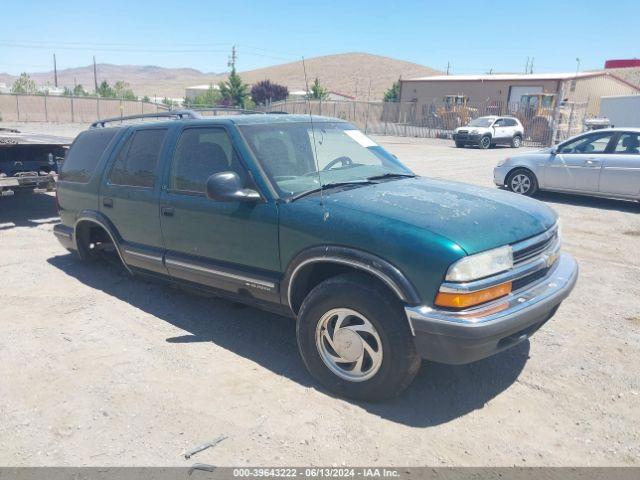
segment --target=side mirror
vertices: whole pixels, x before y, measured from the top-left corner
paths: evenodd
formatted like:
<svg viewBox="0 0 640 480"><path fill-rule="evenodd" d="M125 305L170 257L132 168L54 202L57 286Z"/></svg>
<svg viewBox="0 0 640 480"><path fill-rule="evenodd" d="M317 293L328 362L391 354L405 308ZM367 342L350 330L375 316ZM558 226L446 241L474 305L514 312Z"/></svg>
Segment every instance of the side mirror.
<svg viewBox="0 0 640 480"><path fill-rule="evenodd" d="M213 174L207 179L206 186L206 194L209 199L223 202L240 201L249 201L254 202L260 200L260 194L254 190L243 188L241 180L237 173L229 171Z"/></svg>
<svg viewBox="0 0 640 480"><path fill-rule="evenodd" d="M551 152L550 150L551 155L556 155L558 152L558 148L559 147L555 146L553 148L552 146Z"/></svg>

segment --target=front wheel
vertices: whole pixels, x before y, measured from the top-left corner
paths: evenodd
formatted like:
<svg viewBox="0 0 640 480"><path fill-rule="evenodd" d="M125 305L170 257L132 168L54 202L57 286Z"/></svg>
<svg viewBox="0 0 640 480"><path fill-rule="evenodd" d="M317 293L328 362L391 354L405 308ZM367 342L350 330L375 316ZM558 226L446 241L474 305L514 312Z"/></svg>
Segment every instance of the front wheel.
<svg viewBox="0 0 640 480"><path fill-rule="evenodd" d="M312 290L302 304L298 318L297 337L300 353L307 368L313 377L329 390L339 395L361 400L378 401L398 395L409 385L419 370L421 362L413 343L407 320L400 303L382 286L375 283L366 275L351 273L336 276L321 283Z"/></svg>
<svg viewBox="0 0 640 480"><path fill-rule="evenodd" d="M524 169L518 169L509 174L506 182L507 188L513 192L527 196L532 196L537 192L538 188L537 180L535 176L531 171Z"/></svg>
<svg viewBox="0 0 640 480"><path fill-rule="evenodd" d="M490 148L491 144L491 139L489 136L486 136L482 137L479 143L479 147L482 149L486 149Z"/></svg>

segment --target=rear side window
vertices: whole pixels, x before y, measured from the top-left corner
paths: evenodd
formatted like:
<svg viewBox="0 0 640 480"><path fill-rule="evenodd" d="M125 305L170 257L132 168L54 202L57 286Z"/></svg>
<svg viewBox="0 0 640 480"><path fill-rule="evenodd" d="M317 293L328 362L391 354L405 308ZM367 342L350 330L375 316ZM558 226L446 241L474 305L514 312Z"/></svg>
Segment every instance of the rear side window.
<svg viewBox="0 0 640 480"><path fill-rule="evenodd" d="M87 183L91 177L95 170L99 160L110 142L119 130L116 128L108 128L104 129L97 129L85 131L78 136L71 147L62 166L60 174L60 180L74 182Z"/></svg>
<svg viewBox="0 0 640 480"><path fill-rule="evenodd" d="M505 121L504 125L509 127L518 125L515 119L507 118L503 120Z"/></svg>
<svg viewBox="0 0 640 480"><path fill-rule="evenodd" d="M115 161L109 177L109 182L114 185L118 185L153 188L155 184L156 172L159 156L167 129L146 129L137 131L129 138L118 154Z"/></svg>

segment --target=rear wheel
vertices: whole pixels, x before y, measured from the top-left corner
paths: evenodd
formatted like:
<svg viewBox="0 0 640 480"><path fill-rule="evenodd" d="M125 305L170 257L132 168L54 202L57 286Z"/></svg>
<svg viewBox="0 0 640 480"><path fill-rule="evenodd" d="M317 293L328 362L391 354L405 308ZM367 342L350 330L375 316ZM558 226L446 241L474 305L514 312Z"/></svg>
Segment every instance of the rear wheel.
<svg viewBox="0 0 640 480"><path fill-rule="evenodd" d="M331 278L316 286L304 300L298 316L297 335L299 349L304 362L311 375L330 391L342 396L371 401L381 400L398 395L409 385L419 370L421 361L415 350L408 324L401 305L383 286L378 284L366 275L351 273Z"/></svg>
<svg viewBox="0 0 640 480"><path fill-rule="evenodd" d="M479 147L482 149L486 149L490 148L491 144L491 138L488 136L483 136L480 141L479 143Z"/></svg>
<svg viewBox="0 0 640 480"><path fill-rule="evenodd" d="M527 196L532 196L537 192L538 188L537 180L535 176L531 171L524 169L517 169L509 174L506 182L507 188L513 192Z"/></svg>
<svg viewBox="0 0 640 480"><path fill-rule="evenodd" d="M511 145L514 148L518 148L521 146L522 142L522 138L520 135L516 135L512 138Z"/></svg>

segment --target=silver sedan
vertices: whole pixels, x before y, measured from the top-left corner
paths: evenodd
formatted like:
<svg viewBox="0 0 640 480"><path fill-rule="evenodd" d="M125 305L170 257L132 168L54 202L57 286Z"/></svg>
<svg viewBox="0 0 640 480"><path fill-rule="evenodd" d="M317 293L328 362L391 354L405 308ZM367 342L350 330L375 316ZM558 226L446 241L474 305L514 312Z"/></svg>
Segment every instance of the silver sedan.
<svg viewBox="0 0 640 480"><path fill-rule="evenodd" d="M554 147L512 156L499 163L494 170L494 184L524 195L531 196L539 190L546 190L634 200L640 200L640 128L612 128L588 132L569 139Z"/></svg>

